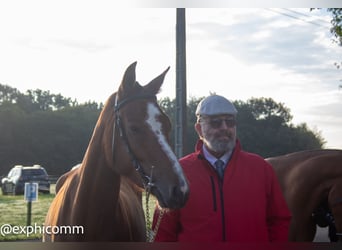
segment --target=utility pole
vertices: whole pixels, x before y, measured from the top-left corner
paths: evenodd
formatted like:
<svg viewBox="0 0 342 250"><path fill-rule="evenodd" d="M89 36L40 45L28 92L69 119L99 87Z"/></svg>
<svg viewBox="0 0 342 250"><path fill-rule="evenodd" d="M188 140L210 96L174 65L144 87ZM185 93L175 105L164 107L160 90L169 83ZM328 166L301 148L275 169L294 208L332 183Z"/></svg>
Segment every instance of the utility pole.
<svg viewBox="0 0 342 250"><path fill-rule="evenodd" d="M186 114L187 114L187 110L186 95L187 97L186 88L186 43L185 12L185 8L177 8L176 13L176 76L176 111L175 148L175 153L178 158L184 156L185 150L185 143L187 123L187 119Z"/></svg>

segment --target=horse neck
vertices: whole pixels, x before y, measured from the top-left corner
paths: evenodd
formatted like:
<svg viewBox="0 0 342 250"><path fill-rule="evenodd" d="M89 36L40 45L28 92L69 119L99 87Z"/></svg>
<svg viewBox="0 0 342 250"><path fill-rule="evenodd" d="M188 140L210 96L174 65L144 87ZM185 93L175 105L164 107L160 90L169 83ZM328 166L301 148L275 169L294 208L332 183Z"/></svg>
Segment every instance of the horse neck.
<svg viewBox="0 0 342 250"><path fill-rule="evenodd" d="M82 163L82 175L85 180L89 183L96 182L97 180L101 180L100 183L96 183L96 188L102 188L103 185L107 185L112 184L112 186L117 187L120 183L120 175L114 171L114 158L112 150L112 132L108 128L108 124L104 124L103 120L107 120L103 117L108 117L111 110L105 108L101 113L96 125L84 157ZM110 179L109 183L105 183L104 180L108 180L106 179ZM105 107L110 106L110 104L106 104Z"/></svg>
<svg viewBox="0 0 342 250"><path fill-rule="evenodd" d="M110 110L103 110L96 125L91 139L79 170L77 185L73 202L77 208L73 211L87 210L80 215L74 214L74 223L78 225L84 225L102 233L99 237L106 240L119 240L123 241L130 240L139 241L145 239L145 224L143 210L141 206L141 197L138 193L133 184L119 174L119 170L115 170L115 166L120 166L126 169L132 168L131 160L117 132L115 135L115 152L112 152L112 131L105 129L108 125L102 123L102 116L107 116Z"/></svg>
<svg viewBox="0 0 342 250"><path fill-rule="evenodd" d="M115 211L119 197L120 185L120 175L114 172L111 165L107 158L106 160L105 146L103 146L103 130L97 125L95 129L79 170L78 183L75 192L74 202L75 206L79 206L79 209L86 210L86 213L82 214L83 218L77 218L76 214L77 221L83 223L83 222L93 224L90 226L98 225L100 226L106 220L105 216L115 216ZM100 204L107 204L104 206L98 205ZM97 220L105 220L102 222Z"/></svg>
<svg viewBox="0 0 342 250"><path fill-rule="evenodd" d="M123 241L146 241L146 228L145 217L142 205L142 194L131 181L123 177L121 180L121 185L119 198L118 207L115 220L121 226L117 230L116 235L116 239Z"/></svg>
<svg viewBox="0 0 342 250"><path fill-rule="evenodd" d="M98 228L97 232L102 232L101 238L105 240L124 241L144 241L146 233L145 230L145 222L141 199L141 195L134 184L126 178L121 176L113 171L104 158L97 151L102 149L91 147L91 142L86 155L82 164L82 176L80 182L81 189L79 190L77 199L81 208L83 205L87 210L88 218L84 218L87 225L93 228ZM84 206L85 202L88 205Z"/></svg>

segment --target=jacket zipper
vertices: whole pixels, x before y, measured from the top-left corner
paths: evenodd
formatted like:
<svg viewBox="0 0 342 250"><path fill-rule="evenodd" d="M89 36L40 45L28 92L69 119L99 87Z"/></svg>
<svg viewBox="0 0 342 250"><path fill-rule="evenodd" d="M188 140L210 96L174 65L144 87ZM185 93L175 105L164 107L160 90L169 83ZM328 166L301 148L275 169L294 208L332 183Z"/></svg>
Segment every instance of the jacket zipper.
<svg viewBox="0 0 342 250"><path fill-rule="evenodd" d="M221 215L222 233L222 241L226 241L226 229L225 220L224 205L223 186L223 180L220 180L219 176L217 175L218 184L219 190L220 199L221 207ZM213 207L214 211L217 211L217 204L216 195L215 180L213 176L211 174L210 177L212 186L213 202ZM211 164L206 160L209 165ZM201 159L205 159L204 157Z"/></svg>
<svg viewBox="0 0 342 250"><path fill-rule="evenodd" d="M221 217L222 221L221 219L222 225L222 240L225 241L226 241L226 228L225 221L224 204L223 187L223 181L221 180L218 181L219 185L220 200L221 204Z"/></svg>
<svg viewBox="0 0 342 250"><path fill-rule="evenodd" d="M217 207L216 194L215 182L213 176L210 176L212 188L213 205L213 209L216 213L217 210Z"/></svg>
<svg viewBox="0 0 342 250"><path fill-rule="evenodd" d="M226 241L226 227L225 222L224 203L223 188L223 184L222 180L218 180L219 194L220 198L220 202L221 206L220 205L221 211L221 215L222 233L222 240L225 241ZM213 207L214 211L216 212L218 209L217 205L216 194L215 181L213 176L210 176L211 183L212 187Z"/></svg>

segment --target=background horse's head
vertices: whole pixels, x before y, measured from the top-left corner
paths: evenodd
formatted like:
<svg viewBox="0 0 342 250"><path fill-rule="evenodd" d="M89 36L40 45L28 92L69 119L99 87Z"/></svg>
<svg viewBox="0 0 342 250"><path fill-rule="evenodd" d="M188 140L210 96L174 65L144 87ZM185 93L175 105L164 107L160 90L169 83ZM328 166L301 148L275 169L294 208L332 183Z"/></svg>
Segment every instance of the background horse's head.
<svg viewBox="0 0 342 250"><path fill-rule="evenodd" d="M111 151L106 154L108 157L107 162L111 162L111 165L114 171L121 175L127 176L140 187L149 187L152 194L158 199L159 203L162 207L177 208L184 206L188 196L189 188L181 167L169 144L169 135L171 128L171 124L169 119L161 109L157 103L156 96L162 84L168 69L145 86L141 86L136 80L135 71L136 63L133 63L127 68L117 93L113 94L107 102L101 115L109 118L104 119L104 117L98 120L106 121L104 134L105 138L106 149Z"/></svg>

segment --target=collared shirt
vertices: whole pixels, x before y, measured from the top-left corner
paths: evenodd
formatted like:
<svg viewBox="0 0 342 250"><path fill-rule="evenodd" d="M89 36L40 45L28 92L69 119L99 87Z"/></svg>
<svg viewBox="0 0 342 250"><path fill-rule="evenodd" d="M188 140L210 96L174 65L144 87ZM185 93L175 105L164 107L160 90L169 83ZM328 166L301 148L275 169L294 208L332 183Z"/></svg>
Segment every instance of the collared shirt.
<svg viewBox="0 0 342 250"><path fill-rule="evenodd" d="M205 158L207 159L214 169L216 169L215 164L215 163L218 159L210 153L204 145L203 143L203 153ZM229 160L231 156L232 152L233 151L227 151L222 157L218 158L224 162L224 168L226 167Z"/></svg>

